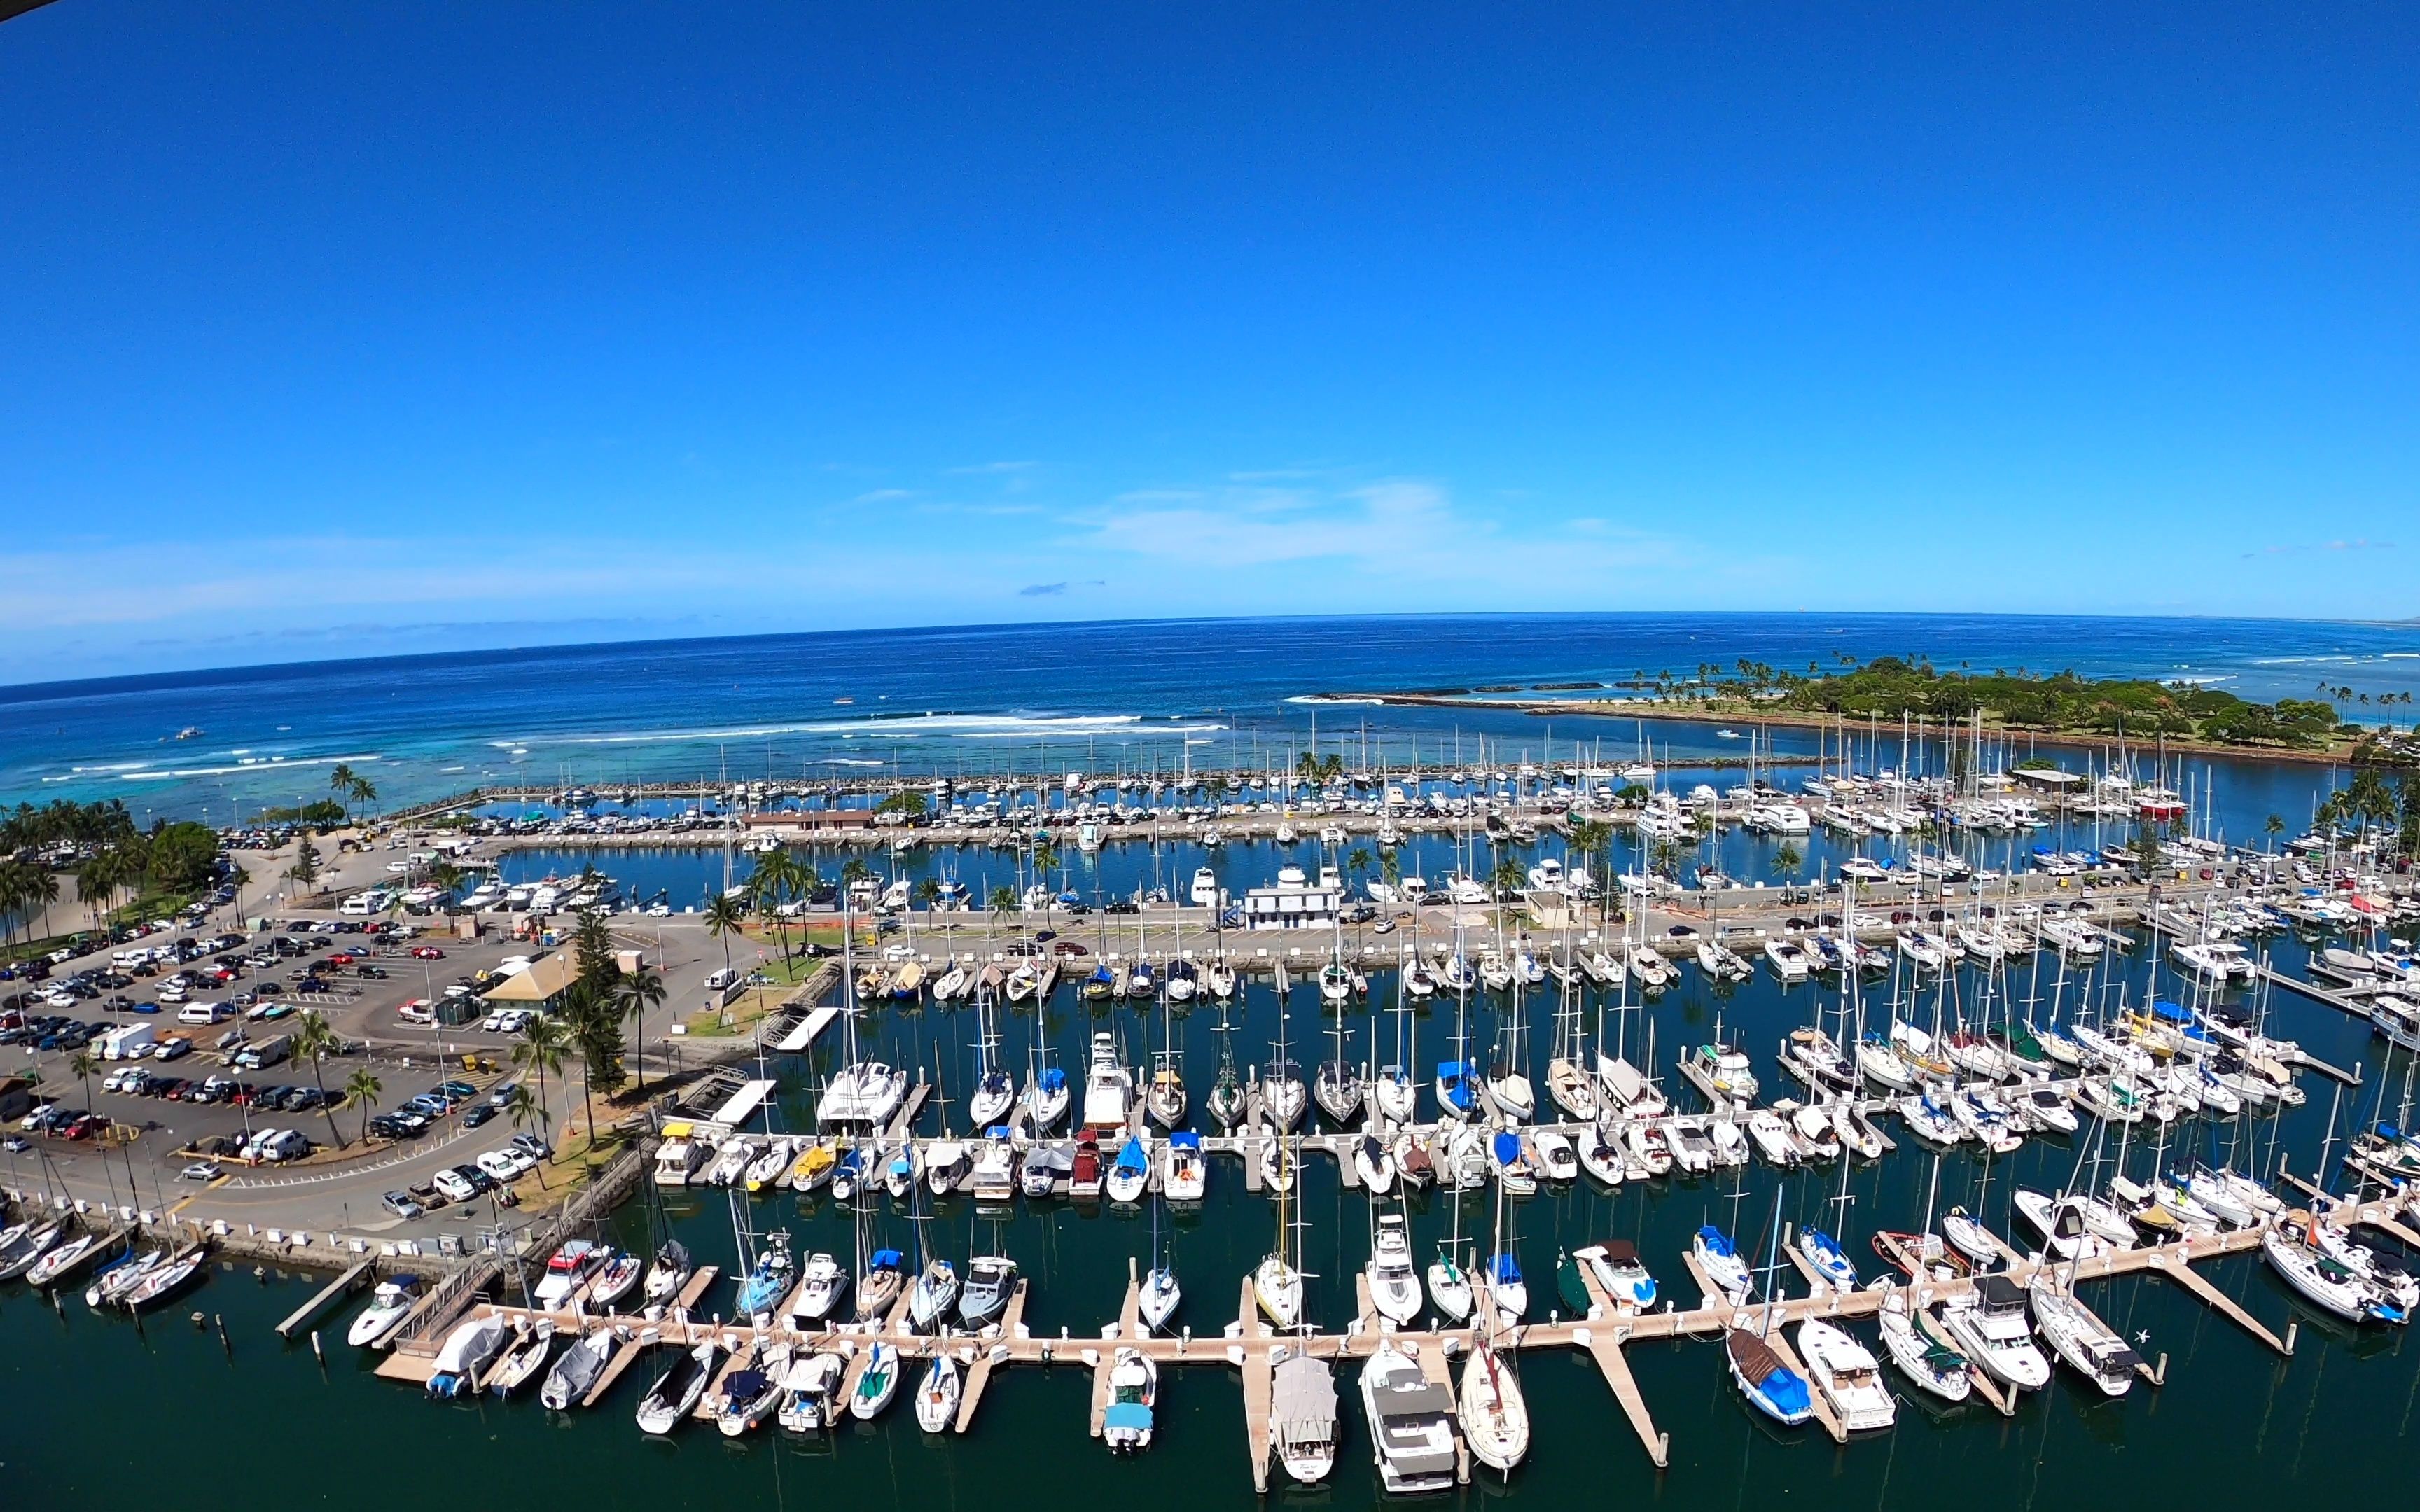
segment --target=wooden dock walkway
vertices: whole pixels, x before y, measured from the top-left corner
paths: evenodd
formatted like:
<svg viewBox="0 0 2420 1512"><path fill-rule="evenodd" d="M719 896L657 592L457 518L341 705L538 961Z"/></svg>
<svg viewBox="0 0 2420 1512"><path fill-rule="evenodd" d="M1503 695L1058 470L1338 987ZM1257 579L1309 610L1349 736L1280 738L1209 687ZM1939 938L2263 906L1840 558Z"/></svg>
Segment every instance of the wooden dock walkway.
<svg viewBox="0 0 2420 1512"><path fill-rule="evenodd" d="M1126 1344L1140 1335L1140 1286L1136 1261L1129 1257L1129 1279L1117 1322L1104 1332L1104 1347L1093 1353L1093 1375L1089 1430L1092 1437L1100 1438L1105 1430L1107 1411L1110 1403L1112 1390L1110 1379L1115 1366L1116 1346Z"/></svg>
<svg viewBox="0 0 2420 1512"><path fill-rule="evenodd" d="M1030 1282L1021 1275L1015 1283L1009 1300L988 1343L970 1365L954 1429L961 1435L969 1431L995 1365L1008 1357L1004 1340L1022 1340L1028 1336L1022 1321Z"/></svg>
<svg viewBox="0 0 2420 1512"><path fill-rule="evenodd" d="M344 1272L277 1325L276 1331L281 1337L290 1338L325 1308L355 1289L363 1280L373 1273L377 1263L374 1258L365 1258Z"/></svg>

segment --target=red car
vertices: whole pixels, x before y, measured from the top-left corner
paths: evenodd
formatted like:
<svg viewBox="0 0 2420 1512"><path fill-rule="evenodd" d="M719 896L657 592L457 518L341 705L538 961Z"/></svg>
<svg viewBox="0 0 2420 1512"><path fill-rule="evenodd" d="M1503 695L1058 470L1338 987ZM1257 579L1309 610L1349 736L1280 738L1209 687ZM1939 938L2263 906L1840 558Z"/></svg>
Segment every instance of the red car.
<svg viewBox="0 0 2420 1512"><path fill-rule="evenodd" d="M442 949L432 946L424 945L411 948L411 954L412 958L430 961L442 960L445 954Z"/></svg>
<svg viewBox="0 0 2420 1512"><path fill-rule="evenodd" d="M79 1141L97 1136L108 1127L110 1121L107 1118L94 1114L86 1114L70 1122L63 1132L63 1137L71 1141Z"/></svg>
<svg viewBox="0 0 2420 1512"><path fill-rule="evenodd" d="M340 951L333 954L328 958L328 964L335 966L346 966L353 964L357 959L355 955L347 951Z"/></svg>

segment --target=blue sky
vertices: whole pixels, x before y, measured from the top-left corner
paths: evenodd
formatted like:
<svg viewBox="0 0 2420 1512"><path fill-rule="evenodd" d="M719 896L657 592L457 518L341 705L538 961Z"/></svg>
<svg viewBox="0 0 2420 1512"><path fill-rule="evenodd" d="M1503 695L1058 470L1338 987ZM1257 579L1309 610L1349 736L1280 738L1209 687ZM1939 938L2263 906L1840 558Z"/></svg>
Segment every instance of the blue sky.
<svg viewBox="0 0 2420 1512"><path fill-rule="evenodd" d="M2393 8L1671 8L1370 6L1167 8L156 5L62 0L0 30L0 680L475 644L938 622L1352 609L1801 608L2409 616L2420 539L2413 13Z"/></svg>

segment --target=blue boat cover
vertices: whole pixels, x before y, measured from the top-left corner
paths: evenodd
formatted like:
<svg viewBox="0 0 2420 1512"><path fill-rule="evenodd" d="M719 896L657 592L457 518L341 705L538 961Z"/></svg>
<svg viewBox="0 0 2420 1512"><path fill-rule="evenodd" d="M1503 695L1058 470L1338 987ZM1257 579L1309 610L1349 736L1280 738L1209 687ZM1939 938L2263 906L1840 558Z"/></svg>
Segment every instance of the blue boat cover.
<svg viewBox="0 0 2420 1512"><path fill-rule="evenodd" d="M904 1258L900 1251L893 1249L882 1249L875 1252L871 1257L870 1267L876 1270L901 1268Z"/></svg>
<svg viewBox="0 0 2420 1512"><path fill-rule="evenodd" d="M1104 1423L1106 1427L1147 1431L1152 1427L1152 1410L1140 1402L1112 1402L1106 1410Z"/></svg>
<svg viewBox="0 0 2420 1512"><path fill-rule="evenodd" d="M2179 1004L2163 1000L2154 1000L2153 1011L2155 1016L2172 1023L2187 1023L2192 1017L2190 1011Z"/></svg>
<svg viewBox="0 0 2420 1512"><path fill-rule="evenodd" d="M1140 1138L1130 1138L1120 1149L1116 1164L1119 1168L1130 1171L1148 1171L1148 1153Z"/></svg>
<svg viewBox="0 0 2420 1512"><path fill-rule="evenodd" d="M1786 1367L1777 1366L1757 1384L1762 1392L1784 1414L1795 1416L1810 1412L1811 1404L1807 1381Z"/></svg>
<svg viewBox="0 0 2420 1512"><path fill-rule="evenodd" d="M1039 1084L1046 1091L1055 1091L1067 1085L1064 1071L1057 1067L1046 1068L1040 1074Z"/></svg>
<svg viewBox="0 0 2420 1512"><path fill-rule="evenodd" d="M1734 1253L1732 1243L1723 1232L1712 1225L1701 1227L1697 1236L1703 1241L1706 1248L1715 1254L1729 1256Z"/></svg>
<svg viewBox="0 0 2420 1512"><path fill-rule="evenodd" d="M1170 1137L1171 1145L1178 1148L1198 1150L1202 1148L1201 1134L1189 1130L1172 1133Z"/></svg>
<svg viewBox="0 0 2420 1512"><path fill-rule="evenodd" d="M1519 1284L1523 1278L1515 1257L1510 1252L1500 1252L1494 1257L1491 1262L1491 1276L1497 1282L1506 1284Z"/></svg>

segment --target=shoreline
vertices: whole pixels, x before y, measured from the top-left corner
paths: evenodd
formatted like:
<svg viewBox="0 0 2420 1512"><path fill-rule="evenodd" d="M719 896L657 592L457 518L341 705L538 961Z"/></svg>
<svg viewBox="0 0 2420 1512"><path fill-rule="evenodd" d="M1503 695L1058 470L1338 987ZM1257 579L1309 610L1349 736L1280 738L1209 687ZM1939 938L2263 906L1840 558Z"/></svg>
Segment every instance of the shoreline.
<svg viewBox="0 0 2420 1512"><path fill-rule="evenodd" d="M1631 718L1715 725L1749 723L1828 732L1840 727L1840 717L1797 711L1715 706L1688 708L1647 699L1622 700L1528 699L1391 692L1325 692L1310 696L1323 703L1485 710L1548 717ZM1993 721L1987 717L1984 727L1991 734L2023 734L2041 746L2082 751L2104 749L2122 744L2133 748L2158 745L2172 752L2286 761L2306 765L2351 767L2354 742L2320 748L2226 745L2192 736L2095 737ZM1945 728L1929 722L1928 732ZM1859 729L1862 722L1852 719L1851 728Z"/></svg>

